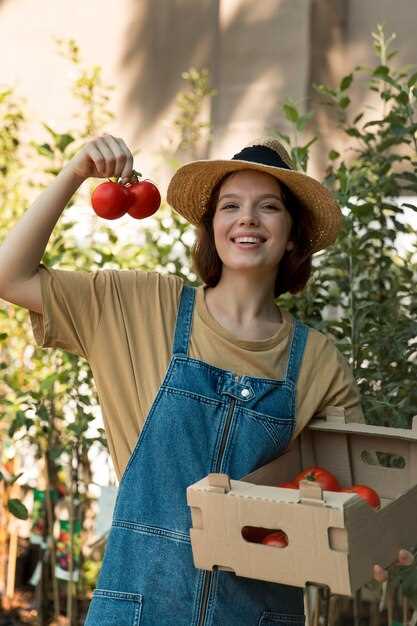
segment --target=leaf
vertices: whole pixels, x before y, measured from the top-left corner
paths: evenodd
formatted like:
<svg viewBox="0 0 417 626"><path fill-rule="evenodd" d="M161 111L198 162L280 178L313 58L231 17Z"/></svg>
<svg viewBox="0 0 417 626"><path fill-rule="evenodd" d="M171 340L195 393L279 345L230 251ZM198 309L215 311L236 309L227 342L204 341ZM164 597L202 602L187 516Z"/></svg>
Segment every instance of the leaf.
<svg viewBox="0 0 417 626"><path fill-rule="evenodd" d="M59 373L53 373L46 377L40 384L40 388L45 391L48 391L52 389L54 384L57 380L59 375L57 374Z"/></svg>
<svg viewBox="0 0 417 626"><path fill-rule="evenodd" d="M67 146L71 144L74 140L74 136L67 134L60 134L56 143L56 144L59 150L63 153L64 153Z"/></svg>
<svg viewBox="0 0 417 626"><path fill-rule="evenodd" d="M32 146L34 146L36 150L39 155L49 157L53 156L53 151L51 147L48 143L38 144L32 142Z"/></svg>
<svg viewBox="0 0 417 626"><path fill-rule="evenodd" d="M359 130L354 127L349 127L351 128L347 128L345 131L349 136L358 137L358 138L361 137Z"/></svg>
<svg viewBox="0 0 417 626"><path fill-rule="evenodd" d="M284 103L283 108L284 112L287 119L292 122L295 123L297 122L299 118L299 114L295 106L289 103Z"/></svg>
<svg viewBox="0 0 417 626"><path fill-rule="evenodd" d="M344 109L346 109L349 105L351 101L349 97L345 96L346 97L341 98L339 102L340 107Z"/></svg>
<svg viewBox="0 0 417 626"><path fill-rule="evenodd" d="M383 78L384 78L389 75L389 67L388 67L384 65L380 65L382 66L378 66L373 72L372 75L376 77Z"/></svg>
<svg viewBox="0 0 417 626"><path fill-rule="evenodd" d="M343 91L344 91L349 88L353 80L353 74L350 74L342 78L340 85L340 90Z"/></svg>
<svg viewBox="0 0 417 626"><path fill-rule="evenodd" d="M20 500L16 499L9 499L8 504L8 509L11 514L17 518L23 520L27 520L29 516L28 510L24 504Z"/></svg>
<svg viewBox="0 0 417 626"><path fill-rule="evenodd" d="M407 86L410 88L417 82L417 72L413 74L407 82Z"/></svg>
<svg viewBox="0 0 417 626"><path fill-rule="evenodd" d="M46 123L42 123L43 127L51 134L55 141L57 139L59 135L48 125Z"/></svg>
<svg viewBox="0 0 417 626"><path fill-rule="evenodd" d="M6 339L7 339L8 335L8 333L0 333L0 341L2 341Z"/></svg>
<svg viewBox="0 0 417 626"><path fill-rule="evenodd" d="M401 103L399 104L407 105L409 102L409 98L408 94L404 91L402 91L397 97L397 101Z"/></svg>
<svg viewBox="0 0 417 626"><path fill-rule="evenodd" d="M24 412L20 410L16 412L16 416L11 423L8 432L9 437L13 437L16 432L25 425L25 422L26 418Z"/></svg>
<svg viewBox="0 0 417 626"><path fill-rule="evenodd" d="M363 127L363 129L364 129L371 126L378 125L382 126L383 125L387 123L387 121L385 120L374 120L366 123Z"/></svg>

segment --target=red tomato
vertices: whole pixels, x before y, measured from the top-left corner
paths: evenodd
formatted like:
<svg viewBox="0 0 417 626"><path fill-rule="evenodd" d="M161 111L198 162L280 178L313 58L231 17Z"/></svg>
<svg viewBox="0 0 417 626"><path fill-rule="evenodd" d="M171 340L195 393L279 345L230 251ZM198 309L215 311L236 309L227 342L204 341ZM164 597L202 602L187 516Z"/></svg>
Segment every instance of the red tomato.
<svg viewBox="0 0 417 626"><path fill-rule="evenodd" d="M381 502L379 496L377 492L371 488L365 485L357 484L350 487L342 488L339 490L342 492L352 493L356 493L363 499L369 503L369 505L377 509L380 508Z"/></svg>
<svg viewBox="0 0 417 626"><path fill-rule="evenodd" d="M243 538L247 541L256 543L260 543L265 536L270 533L271 530L260 527L246 526L242 528L242 534Z"/></svg>
<svg viewBox="0 0 417 626"><path fill-rule="evenodd" d="M161 198L158 188L150 181L146 180L142 180L128 185L128 188L131 202L127 212L132 217L138 219L143 219L155 213L160 206Z"/></svg>
<svg viewBox="0 0 417 626"><path fill-rule="evenodd" d="M317 466L313 466L308 468L297 474L294 480L298 485L301 480L307 479L318 483L323 490L332 491L339 491L341 487L340 486L335 476L325 469Z"/></svg>
<svg viewBox="0 0 417 626"><path fill-rule="evenodd" d="M298 483L297 483L294 481L286 481L288 482L283 482L277 485L279 487L285 488L298 489Z"/></svg>
<svg viewBox="0 0 417 626"><path fill-rule="evenodd" d="M93 192L91 200L93 208L97 215L105 219L115 219L119 218L126 213L130 203L130 198L128 188L118 183L109 181L99 184Z"/></svg>
<svg viewBox="0 0 417 626"><path fill-rule="evenodd" d="M272 546L279 548L287 547L288 543L288 537L283 531L279 530L271 533L264 537L261 542L262 544Z"/></svg>

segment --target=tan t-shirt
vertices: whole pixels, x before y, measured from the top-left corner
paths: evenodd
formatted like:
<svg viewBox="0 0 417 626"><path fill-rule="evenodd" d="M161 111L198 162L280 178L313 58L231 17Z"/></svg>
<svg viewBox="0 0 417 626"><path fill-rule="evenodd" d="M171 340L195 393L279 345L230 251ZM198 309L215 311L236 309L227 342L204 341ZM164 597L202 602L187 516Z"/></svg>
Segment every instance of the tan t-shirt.
<svg viewBox="0 0 417 626"><path fill-rule="evenodd" d="M183 281L179 276L136 270L100 270L96 272L67 271L47 268L41 264L40 271L43 307L43 315L30 313L35 340L39 346L59 348L86 358L90 364L100 403L109 447L117 476L121 477L166 372L170 360L177 312ZM237 374L275 379L280 377L286 366L293 318L288 312L282 311L283 321L275 335L264 340L248 341L235 337L212 317L205 304L204 286L197 287L189 355ZM311 328L308 337L297 385L295 438L314 415L323 414L332 406L344 409L348 421L364 421L357 387L349 367L331 339Z"/></svg>

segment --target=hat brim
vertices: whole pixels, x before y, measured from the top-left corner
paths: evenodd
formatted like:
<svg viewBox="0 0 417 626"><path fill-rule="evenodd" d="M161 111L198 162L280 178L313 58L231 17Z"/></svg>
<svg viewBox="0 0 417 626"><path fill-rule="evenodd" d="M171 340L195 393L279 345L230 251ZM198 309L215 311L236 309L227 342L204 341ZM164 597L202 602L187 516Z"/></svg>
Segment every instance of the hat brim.
<svg viewBox="0 0 417 626"><path fill-rule="evenodd" d="M191 223L195 225L199 224L208 207L208 203L214 187L226 174L243 170L254 170L268 173L275 177L278 181L282 181L298 199L304 211L305 218L309 220L309 225L311 252L316 252L328 246L334 242L342 224L342 213L332 194L318 181L304 173L288 169L246 161L236 160L202 160L189 163L179 168L170 181L167 192L167 200L171 207Z"/></svg>

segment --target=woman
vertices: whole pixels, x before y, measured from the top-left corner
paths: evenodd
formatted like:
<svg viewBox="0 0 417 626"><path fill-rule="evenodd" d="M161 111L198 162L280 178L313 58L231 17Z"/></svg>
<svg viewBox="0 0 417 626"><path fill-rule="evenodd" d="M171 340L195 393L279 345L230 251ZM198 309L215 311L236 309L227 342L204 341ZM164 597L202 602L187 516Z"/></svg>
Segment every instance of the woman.
<svg viewBox="0 0 417 626"><path fill-rule="evenodd" d="M282 453L312 417L337 408L344 411L347 421L363 421L358 394L351 371L330 340L296 320L274 304L277 294L302 290L310 274L312 254L335 241L342 214L328 191L312 178L293 170L288 154L277 140L259 140L227 161L200 161L180 167L168 186L168 202L199 230L193 257L203 285L195 290L178 277L138 271L69 272L38 266L54 225L73 193L87 177L117 176L128 181L134 160L124 141L106 134L88 143L68 164L12 230L0 249L0 297L30 309L36 343L45 347L61 347L89 360L99 396L112 457L121 481L103 566L86 621L87 626L238 626L304 624L302 589L238 577L226 571L205 572L194 568L189 537L191 519L186 500L186 487L211 472L225 472L236 480ZM373 575L382 581L388 573L380 567ZM411 562L413 556L406 551L399 556Z"/></svg>

